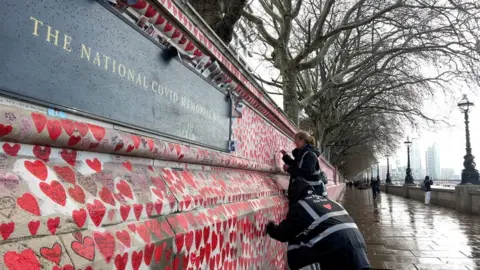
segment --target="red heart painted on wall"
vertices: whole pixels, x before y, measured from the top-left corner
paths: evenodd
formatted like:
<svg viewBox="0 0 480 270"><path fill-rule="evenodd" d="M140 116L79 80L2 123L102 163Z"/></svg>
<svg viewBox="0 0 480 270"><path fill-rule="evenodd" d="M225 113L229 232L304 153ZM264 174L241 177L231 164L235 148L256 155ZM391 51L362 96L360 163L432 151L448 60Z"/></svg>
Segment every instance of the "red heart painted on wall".
<svg viewBox="0 0 480 270"><path fill-rule="evenodd" d="M139 252L134 251L132 254L132 266L134 270L138 270L142 262L143 256L143 251L139 251Z"/></svg>
<svg viewBox="0 0 480 270"><path fill-rule="evenodd" d="M211 241L212 245L212 250L213 252L216 248L218 244L218 236L216 232L212 232L212 237Z"/></svg>
<svg viewBox="0 0 480 270"><path fill-rule="evenodd" d="M132 135L132 140L134 144L135 149L138 149L140 145L141 141L141 140L138 136L134 135Z"/></svg>
<svg viewBox="0 0 480 270"><path fill-rule="evenodd" d="M156 211L157 211L157 214L160 215L164 212L162 212L163 207L163 203L162 202L158 200L159 201L155 202L154 206Z"/></svg>
<svg viewBox="0 0 480 270"><path fill-rule="evenodd" d="M38 220L34 221L30 221L28 224L28 227L30 232L32 236L34 236L38 233L37 232L40 225L40 221Z"/></svg>
<svg viewBox="0 0 480 270"><path fill-rule="evenodd" d="M115 200L113 196L113 195L110 190L108 190L104 185L99 193L100 198L106 203L111 204L109 205L115 206L116 204Z"/></svg>
<svg viewBox="0 0 480 270"><path fill-rule="evenodd" d="M15 229L15 224L14 222L10 222L8 223L4 223L0 224L0 233L5 241L6 240L7 240L14 231Z"/></svg>
<svg viewBox="0 0 480 270"><path fill-rule="evenodd" d="M78 130L81 135L82 136L86 136L88 132L88 126L86 124L78 122L75 122L75 126L77 130Z"/></svg>
<svg viewBox="0 0 480 270"><path fill-rule="evenodd" d="M123 142L119 142L115 147L114 151L116 152L120 150L124 147L124 143Z"/></svg>
<svg viewBox="0 0 480 270"><path fill-rule="evenodd" d="M94 160L87 159L86 162L89 167L93 170L97 172L100 172L101 170L102 165L100 161L96 158L92 159Z"/></svg>
<svg viewBox="0 0 480 270"><path fill-rule="evenodd" d="M155 246L152 242L152 244L148 244L145 246L144 253L144 261L147 266L149 266L151 262Z"/></svg>
<svg viewBox="0 0 480 270"><path fill-rule="evenodd" d="M82 228L84 225L86 221L87 214L86 210L82 208L83 209L77 210L73 210L72 215L72 217L75 223L77 224L78 228Z"/></svg>
<svg viewBox="0 0 480 270"><path fill-rule="evenodd" d="M68 190L69 195L76 201L83 204L85 203L85 194L83 190L80 186L76 185L74 187L70 187Z"/></svg>
<svg viewBox="0 0 480 270"><path fill-rule="evenodd" d="M2 147L6 154L10 155L11 156L17 156L18 153L21 147L20 144L15 144L12 146L8 143L4 143Z"/></svg>
<svg viewBox="0 0 480 270"><path fill-rule="evenodd" d="M87 124L87 125L92 133L93 137L98 141L100 142L104 137L106 132L105 129L105 128L95 125L91 124Z"/></svg>
<svg viewBox="0 0 480 270"><path fill-rule="evenodd" d="M187 52L192 50L196 48L195 47L194 44L190 41L185 48L185 52L186 50Z"/></svg>
<svg viewBox="0 0 480 270"><path fill-rule="evenodd" d="M9 270L23 270L27 269L32 270L40 270L41 266L34 252L30 249L26 249L20 253L13 251L9 251L4 254L3 259L4 257L4 262L6 266Z"/></svg>
<svg viewBox="0 0 480 270"><path fill-rule="evenodd" d="M154 143L153 139L149 138L147 138L147 143L149 147L150 152L152 152L154 147Z"/></svg>
<svg viewBox="0 0 480 270"><path fill-rule="evenodd" d="M173 251L174 250L170 247L167 247L165 251L165 259L166 261L170 261L172 257Z"/></svg>
<svg viewBox="0 0 480 270"><path fill-rule="evenodd" d="M145 225L139 225L135 227L138 235L146 242L144 243L150 243L151 241L151 237L150 233L148 229Z"/></svg>
<svg viewBox="0 0 480 270"><path fill-rule="evenodd" d="M166 246L166 242L161 243L163 244L157 244L155 248L155 262L158 263L161 261L162 255L164 250Z"/></svg>
<svg viewBox="0 0 480 270"><path fill-rule="evenodd" d="M202 232L203 232L200 228L200 230L195 231L195 244L196 250L198 250L201 244L202 238Z"/></svg>
<svg viewBox="0 0 480 270"><path fill-rule="evenodd" d="M28 161L24 161L24 165L25 167L28 171L39 179L43 181L47 180L48 172L46 165L41 161L39 160L36 160L33 162L26 160Z"/></svg>
<svg viewBox="0 0 480 270"><path fill-rule="evenodd" d="M54 166L54 171L64 180L72 184L75 184L76 182L76 175L75 173L70 167L66 166L63 167L59 166Z"/></svg>
<svg viewBox="0 0 480 270"><path fill-rule="evenodd" d="M121 180L116 186L118 191L123 195L128 198L133 199L133 193L130 186L125 180Z"/></svg>
<svg viewBox="0 0 480 270"><path fill-rule="evenodd" d="M54 141L60 136L62 131L62 127L60 121L56 120L47 120L47 128L50 138Z"/></svg>
<svg viewBox="0 0 480 270"><path fill-rule="evenodd" d="M123 255L117 254L119 255L116 255L114 262L115 265L117 270L125 270L128 262L128 253L124 253Z"/></svg>
<svg viewBox="0 0 480 270"><path fill-rule="evenodd" d="M61 154L61 157L69 164L73 166L75 166L77 154L75 150L71 150L70 153L67 149L63 149L60 154Z"/></svg>
<svg viewBox="0 0 480 270"><path fill-rule="evenodd" d="M123 162L122 164L128 171L132 171L132 166L130 162L128 161Z"/></svg>
<svg viewBox="0 0 480 270"><path fill-rule="evenodd" d="M111 234L107 232L103 233L96 232L93 234L95 242L100 252L103 256L104 258L106 263L109 263L112 258L114 254L115 246L115 242L114 238Z"/></svg>
<svg viewBox="0 0 480 270"><path fill-rule="evenodd" d="M47 197L48 197L53 201L60 205L65 206L66 202L66 194L65 190L63 186L59 181L53 180L50 184L43 182L39 183L40 188L44 193Z"/></svg>
<svg viewBox="0 0 480 270"><path fill-rule="evenodd" d="M136 225L132 223L130 224L127 225L127 226L131 231L135 233L136 231Z"/></svg>
<svg viewBox="0 0 480 270"><path fill-rule="evenodd" d="M125 221L127 219L130 212L131 207L129 206L131 205L122 205L120 208L120 213L123 221Z"/></svg>
<svg viewBox="0 0 480 270"><path fill-rule="evenodd" d="M59 264L61 259L62 247L59 243L55 243L52 248L44 247L43 246L40 250L40 254L46 259L58 265Z"/></svg>
<svg viewBox="0 0 480 270"><path fill-rule="evenodd" d="M209 241L210 232L210 228L211 227L207 226L203 228L203 239L205 244L209 242L208 239Z"/></svg>
<svg viewBox="0 0 480 270"><path fill-rule="evenodd" d="M110 209L108 212L108 219L111 221L113 221L115 217L115 215L116 209Z"/></svg>
<svg viewBox="0 0 480 270"><path fill-rule="evenodd" d="M45 115L37 113L32 113L31 115L35 125L38 132L38 133L42 132L46 124L47 120L47 119L45 116Z"/></svg>
<svg viewBox="0 0 480 270"><path fill-rule="evenodd" d="M40 210L37 201L35 197L29 193L25 193L20 197L17 198L17 204L24 210L35 215L40 216Z"/></svg>
<svg viewBox="0 0 480 270"><path fill-rule="evenodd" d="M126 230L116 231L116 236L124 246L129 247L131 246L131 239L129 234Z"/></svg>
<svg viewBox="0 0 480 270"><path fill-rule="evenodd" d="M187 233L186 232L185 239L185 245L187 252L187 253L191 251L190 250L192 246L194 239L194 233L195 232L191 231Z"/></svg>
<svg viewBox="0 0 480 270"><path fill-rule="evenodd" d="M74 238L78 240L78 241L82 241L82 232L78 232L80 231L76 232L72 234Z"/></svg>
<svg viewBox="0 0 480 270"><path fill-rule="evenodd" d="M175 39L181 36L181 34L179 30L177 29L175 29L173 35L172 33L172 37L170 38Z"/></svg>
<svg viewBox="0 0 480 270"><path fill-rule="evenodd" d="M141 204L134 204L133 209L134 207L134 213L137 220L139 220L143 209L143 205Z"/></svg>
<svg viewBox="0 0 480 270"><path fill-rule="evenodd" d="M164 32L166 33L170 32L173 28L173 26L169 23L167 23L164 28Z"/></svg>
<svg viewBox="0 0 480 270"><path fill-rule="evenodd" d="M178 253L182 252L182 250L185 240L184 241L185 235L183 234L178 234L177 236L176 234L175 241L176 252Z"/></svg>
<svg viewBox="0 0 480 270"><path fill-rule="evenodd" d="M126 153L129 153L135 149L136 148L132 145L128 145L126 151Z"/></svg>
<svg viewBox="0 0 480 270"><path fill-rule="evenodd" d="M146 203L146 212L148 217L152 216L153 207L153 203Z"/></svg>
<svg viewBox="0 0 480 270"><path fill-rule="evenodd" d="M48 229L51 233L53 235L55 234L60 222L60 218L58 217L54 217L56 218L52 218L48 219L47 223L47 227Z"/></svg>
<svg viewBox="0 0 480 270"><path fill-rule="evenodd" d="M72 136L74 135L70 136L69 141L68 139L67 145L70 147L74 146L80 142L82 137L80 136Z"/></svg>
<svg viewBox="0 0 480 270"><path fill-rule="evenodd" d="M94 204L87 204L87 208L91 219L94 224L98 227L101 223L106 212L106 209L103 203L96 199L94 200Z"/></svg>
<svg viewBox="0 0 480 270"><path fill-rule="evenodd" d="M75 270L72 265L66 265L62 267L56 265L56 266L53 267L52 270Z"/></svg>
<svg viewBox="0 0 480 270"><path fill-rule="evenodd" d="M86 259L90 261L94 261L95 255L95 246L92 238L88 236L87 236L83 238L83 242L77 239L79 241L72 241L71 247L74 252L81 257Z"/></svg>
<svg viewBox="0 0 480 270"><path fill-rule="evenodd" d="M60 120L60 121L65 131L69 136L71 136L75 130L75 127L73 121L67 119L64 119Z"/></svg>

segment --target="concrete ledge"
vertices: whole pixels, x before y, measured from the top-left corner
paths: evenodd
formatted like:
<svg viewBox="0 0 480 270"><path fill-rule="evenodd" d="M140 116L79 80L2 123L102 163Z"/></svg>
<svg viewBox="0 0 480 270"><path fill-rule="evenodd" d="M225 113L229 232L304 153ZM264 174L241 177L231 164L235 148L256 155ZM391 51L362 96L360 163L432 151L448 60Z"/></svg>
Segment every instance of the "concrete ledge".
<svg viewBox="0 0 480 270"><path fill-rule="evenodd" d="M437 188L433 187L431 193L431 199L430 203L432 204L454 209L457 209L457 206L462 199L457 199L464 194L475 193L466 197L476 196L475 200L477 200L479 205L478 210L480 213L480 187L472 188L468 189L468 193L462 192L462 195L458 194L456 189L451 189ZM386 193L404 197L422 202L424 202L425 196L425 192L421 190L420 186L410 184L401 186L393 185L387 185L382 185L380 189ZM472 205L472 202L467 202L472 198L468 199L467 197L467 201L462 204L461 209L464 209L468 205ZM466 213L467 212L472 211L467 209Z"/></svg>

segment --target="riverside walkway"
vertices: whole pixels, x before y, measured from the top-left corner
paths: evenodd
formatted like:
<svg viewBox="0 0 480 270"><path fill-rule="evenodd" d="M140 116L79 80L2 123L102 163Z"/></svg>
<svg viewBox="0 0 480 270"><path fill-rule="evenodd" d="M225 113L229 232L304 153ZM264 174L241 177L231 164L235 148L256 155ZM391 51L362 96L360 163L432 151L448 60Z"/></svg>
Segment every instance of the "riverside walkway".
<svg viewBox="0 0 480 270"><path fill-rule="evenodd" d="M447 269L451 270L462 269L480 269L480 217L469 215L459 214L453 210L431 205L427 206L419 202L392 195L382 193L377 201L373 200L371 190L357 190L353 188L347 188L345 194L339 200L354 219L364 235L368 249L368 255L373 269Z"/></svg>

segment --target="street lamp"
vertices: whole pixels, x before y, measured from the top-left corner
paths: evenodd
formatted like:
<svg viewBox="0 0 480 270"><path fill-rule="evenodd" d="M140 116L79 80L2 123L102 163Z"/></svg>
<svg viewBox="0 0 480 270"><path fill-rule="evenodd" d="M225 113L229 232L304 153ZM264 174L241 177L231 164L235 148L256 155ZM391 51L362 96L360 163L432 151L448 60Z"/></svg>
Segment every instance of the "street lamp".
<svg viewBox="0 0 480 270"><path fill-rule="evenodd" d="M389 166L389 159L390 155L386 155L387 159L387 169L386 182L387 184L391 184L392 182L390 175Z"/></svg>
<svg viewBox="0 0 480 270"><path fill-rule="evenodd" d="M379 162L376 163L377 167L377 181L380 181L379 166Z"/></svg>
<svg viewBox="0 0 480 270"><path fill-rule="evenodd" d="M462 100L457 105L464 114L465 120L466 142L466 154L464 157L464 163L463 161L464 168L462 171L461 184L472 184L479 185L480 183L479 176L479 172L475 168L476 165L474 161L474 157L472 154L470 139L469 124L469 117L468 115L470 108L474 106L474 104L468 100L467 96L464 94Z"/></svg>
<svg viewBox="0 0 480 270"><path fill-rule="evenodd" d="M404 143L407 147L407 157L408 161L407 165L405 181L405 184L413 184L414 182L410 165L410 148L412 144L409 137L407 137L407 139Z"/></svg>

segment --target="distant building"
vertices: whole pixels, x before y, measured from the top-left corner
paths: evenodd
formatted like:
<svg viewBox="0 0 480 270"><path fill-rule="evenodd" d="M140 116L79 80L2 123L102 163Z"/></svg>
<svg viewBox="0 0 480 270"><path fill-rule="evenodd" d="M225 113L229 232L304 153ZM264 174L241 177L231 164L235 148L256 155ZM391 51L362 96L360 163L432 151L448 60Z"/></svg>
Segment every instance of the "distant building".
<svg viewBox="0 0 480 270"><path fill-rule="evenodd" d="M379 169L380 169L380 178L382 181L386 179L387 170L387 166L385 165L381 165Z"/></svg>
<svg viewBox="0 0 480 270"><path fill-rule="evenodd" d="M440 164L440 158L439 147L437 143L435 143L431 146L430 146L426 152L426 158L425 156L426 164L426 174L430 176L430 178L436 180L440 179L441 175Z"/></svg>
<svg viewBox="0 0 480 270"><path fill-rule="evenodd" d="M450 168L442 168L441 171L441 180L452 180L454 179L454 175L455 173L454 169Z"/></svg>
<svg viewBox="0 0 480 270"><path fill-rule="evenodd" d="M393 169L391 169L391 176L392 180L399 181L404 181L406 174L406 167L404 166L400 166Z"/></svg>
<svg viewBox="0 0 480 270"><path fill-rule="evenodd" d="M420 179L424 179L425 173L422 166L421 155L421 149L420 144L418 139L414 138L413 140L412 138L412 145L410 149L411 151L411 158L410 156L411 162L411 166L413 178L416 180Z"/></svg>

